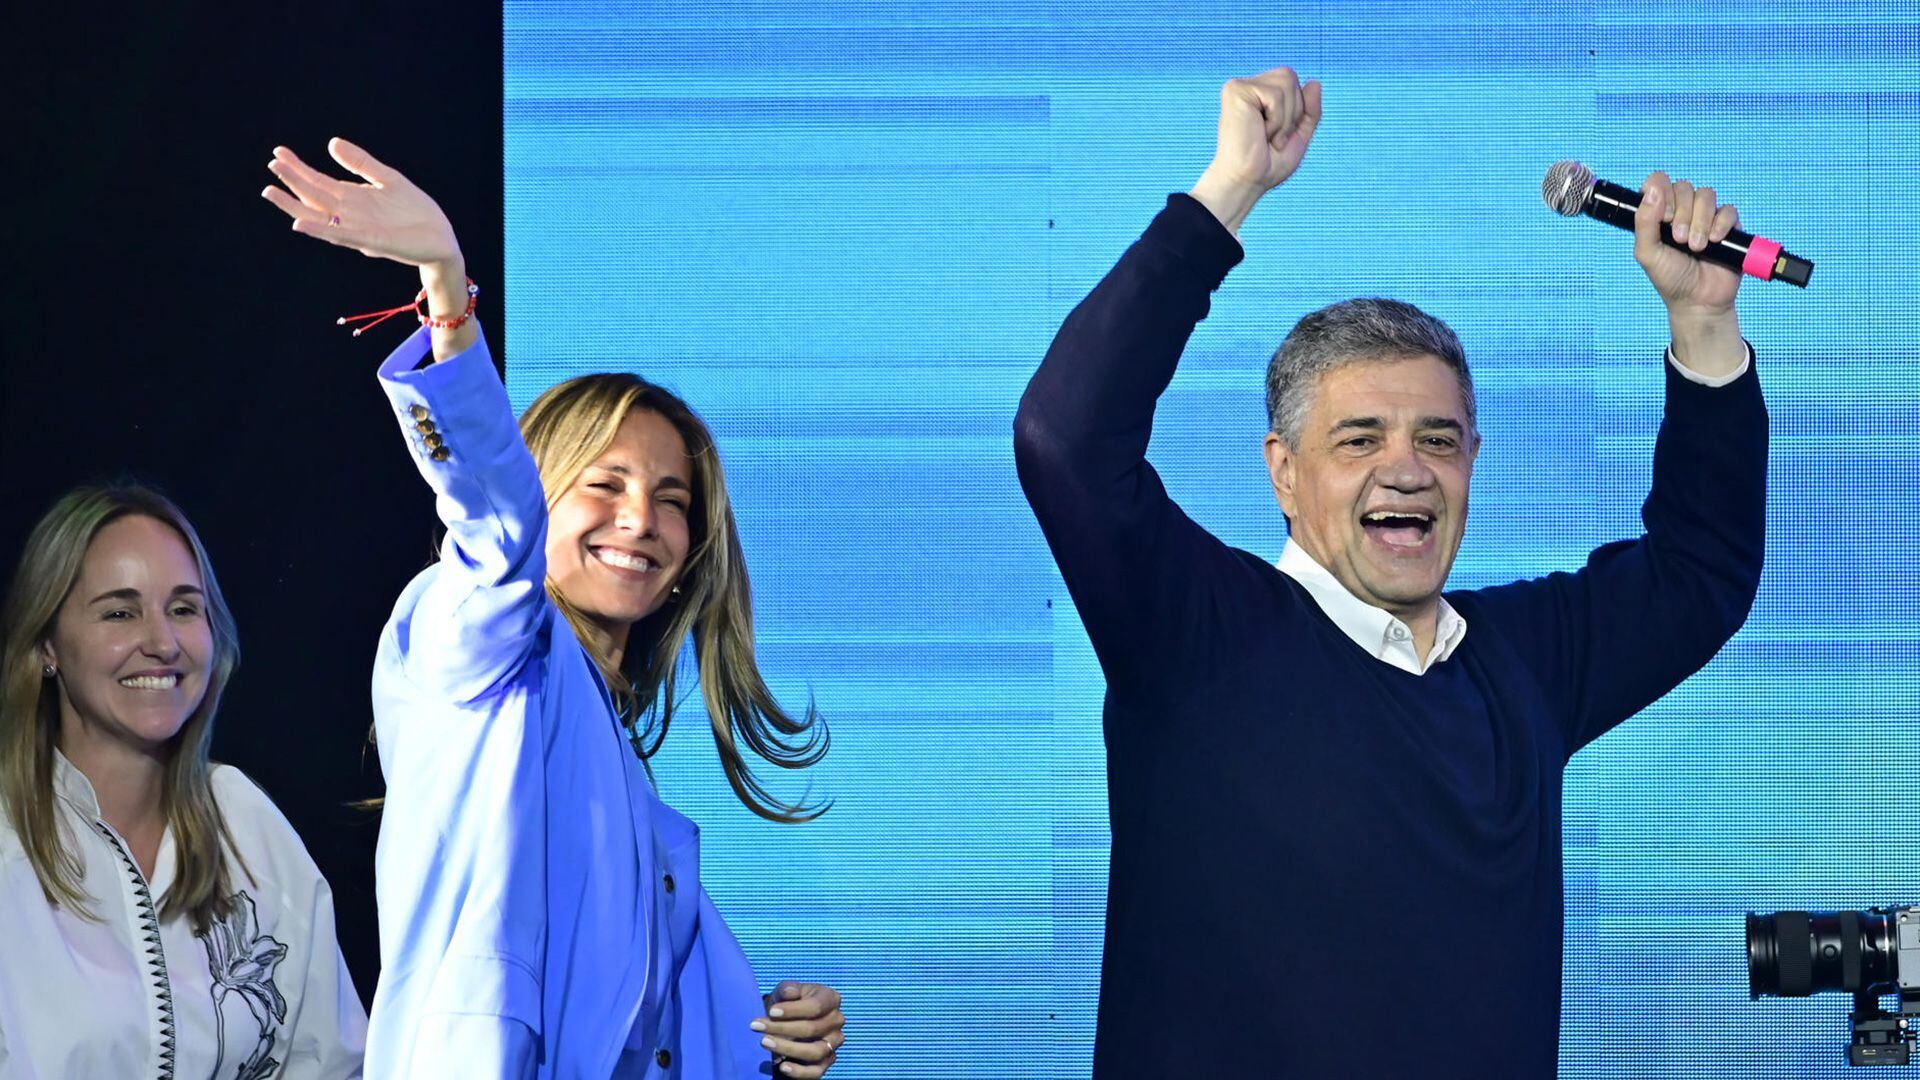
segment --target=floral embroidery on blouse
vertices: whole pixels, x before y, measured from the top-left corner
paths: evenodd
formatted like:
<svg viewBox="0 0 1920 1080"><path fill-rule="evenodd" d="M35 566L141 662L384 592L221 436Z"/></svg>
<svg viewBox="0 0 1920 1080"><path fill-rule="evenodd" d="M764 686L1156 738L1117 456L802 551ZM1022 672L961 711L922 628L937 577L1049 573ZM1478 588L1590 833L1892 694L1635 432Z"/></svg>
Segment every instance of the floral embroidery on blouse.
<svg viewBox="0 0 1920 1080"><path fill-rule="evenodd" d="M272 1057L279 1027L286 1020L287 1002L274 981L275 970L288 952L287 946L259 932L254 899L243 890L232 897L232 914L212 925L202 937L209 959L218 1038L218 1055L212 1076L220 1077L227 1049L227 1002L236 996L245 1004L247 1012L238 1016L250 1016L257 1028L252 1052L240 1064L232 1080L263 1080L276 1074L281 1063Z"/></svg>

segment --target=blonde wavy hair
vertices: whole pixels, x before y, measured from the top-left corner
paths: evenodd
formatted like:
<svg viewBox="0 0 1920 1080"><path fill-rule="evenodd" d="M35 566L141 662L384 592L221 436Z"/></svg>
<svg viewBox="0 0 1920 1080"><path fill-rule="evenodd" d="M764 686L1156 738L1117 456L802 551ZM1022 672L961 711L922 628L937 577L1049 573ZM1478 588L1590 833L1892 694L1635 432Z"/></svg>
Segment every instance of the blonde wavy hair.
<svg viewBox="0 0 1920 1080"><path fill-rule="evenodd" d="M741 747L783 769L802 769L822 760L830 741L826 725L811 704L798 720L782 710L763 680L755 657L749 580L716 446L706 423L674 393L629 373L604 373L574 378L551 387L531 404L520 419L521 432L537 466L550 511L585 468L607 451L626 416L636 409L662 416L680 433L692 464L691 547L676 584L679 593L659 610L633 625L619 668L595 654L643 764L658 751L679 703L676 688L682 654L689 637L712 733L728 782L743 805L765 819L790 823L811 820L825 811L827 804L787 803L776 797L750 769ZM549 578L547 591L583 642L595 640L591 627Z"/></svg>
<svg viewBox="0 0 1920 1080"><path fill-rule="evenodd" d="M67 493L42 517L29 535L0 615L0 799L49 902L92 919L91 898L82 888L83 866L64 831L55 807L54 766L60 727L60 690L56 680L43 675L40 649L52 633L58 612L80 575L85 554L101 528L126 516L146 516L172 528L191 550L200 575L213 649L205 696L170 743L162 791L163 810L175 843L177 875L160 908L163 919L184 911L198 934L231 913L233 892L224 853L239 855L211 787L209 750L218 703L240 659L235 624L220 592L205 548L179 507L153 490L136 485L83 486Z"/></svg>

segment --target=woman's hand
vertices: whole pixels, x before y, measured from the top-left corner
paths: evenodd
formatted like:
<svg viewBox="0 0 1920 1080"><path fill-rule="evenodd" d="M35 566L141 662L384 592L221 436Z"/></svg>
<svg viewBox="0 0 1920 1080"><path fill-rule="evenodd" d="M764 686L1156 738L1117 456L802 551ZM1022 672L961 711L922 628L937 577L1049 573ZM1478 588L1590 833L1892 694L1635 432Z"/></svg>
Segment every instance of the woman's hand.
<svg viewBox="0 0 1920 1080"><path fill-rule="evenodd" d="M434 200L399 172L350 142L336 137L328 142L329 153L338 164L366 182L359 183L333 178L306 164L287 147L276 147L267 168L286 188L267 186L261 196L291 217L293 230L367 255L418 267L429 315L451 318L464 314L468 305L464 261L450 221ZM468 348L477 337L477 329L469 320L454 330L434 329L432 337L436 359L446 359Z"/></svg>
<svg viewBox="0 0 1920 1080"><path fill-rule="evenodd" d="M357 183L336 179L312 168L287 147L276 147L267 168L286 188L268 186L261 195L291 217L293 230L376 257L416 266L461 262L461 253L448 219L434 200L397 171L348 141L336 137L328 142L329 154L344 168L367 182Z"/></svg>
<svg viewBox="0 0 1920 1080"><path fill-rule="evenodd" d="M751 1023L752 1029L763 1034L762 1044L777 1057L776 1075L804 1080L822 1077L837 1059L837 1051L845 1042L843 1030L845 1019L840 1009L840 995L832 988L815 983L782 982L765 998L768 1015Z"/></svg>

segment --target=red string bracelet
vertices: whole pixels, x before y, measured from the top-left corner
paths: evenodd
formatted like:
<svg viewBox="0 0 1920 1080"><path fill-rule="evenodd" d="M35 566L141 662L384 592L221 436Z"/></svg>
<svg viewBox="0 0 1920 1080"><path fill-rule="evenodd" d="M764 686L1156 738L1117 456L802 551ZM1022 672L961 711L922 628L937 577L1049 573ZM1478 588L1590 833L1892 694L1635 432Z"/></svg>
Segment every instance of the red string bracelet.
<svg viewBox="0 0 1920 1080"><path fill-rule="evenodd" d="M344 326L352 322L364 322L352 331L352 336L357 337L366 331L394 316L410 310L414 311L419 323L431 329L453 330L462 325L473 315L477 305L478 287L469 276L466 283L468 301L465 311L457 317L430 316L423 307L427 294L423 287L412 303L389 309L336 318L336 325Z"/></svg>

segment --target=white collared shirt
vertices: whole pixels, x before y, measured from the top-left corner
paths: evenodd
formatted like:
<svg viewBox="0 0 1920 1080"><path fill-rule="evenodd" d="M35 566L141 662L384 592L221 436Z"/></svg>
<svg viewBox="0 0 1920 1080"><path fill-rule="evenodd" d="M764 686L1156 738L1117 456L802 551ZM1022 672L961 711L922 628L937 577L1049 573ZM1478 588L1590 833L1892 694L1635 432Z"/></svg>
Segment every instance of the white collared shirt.
<svg viewBox="0 0 1920 1080"><path fill-rule="evenodd" d="M1723 387L1738 379L1748 371L1752 364L1753 352L1751 345L1743 341L1746 356L1741 365L1732 372L1722 376L1709 376L1696 372L1678 359L1670 344L1666 351L1666 359L1677 373L1692 382L1712 388Z"/></svg>
<svg viewBox="0 0 1920 1080"><path fill-rule="evenodd" d="M1465 620L1443 598L1438 599L1439 609L1435 641L1424 657L1417 653L1411 628L1389 612L1362 601L1290 537L1275 566L1302 586L1327 616L1345 634L1370 655L1397 668L1416 675L1424 674L1433 664L1449 658L1464 638L1467 628Z"/></svg>
<svg viewBox="0 0 1920 1080"><path fill-rule="evenodd" d="M198 937L185 913L158 916L178 866L172 833L163 836L149 881L118 834L103 821L94 789L83 774L55 751L55 808L68 852L79 860L92 918L49 903L8 817L0 813L0 920L7 942L0 954L0 1075L13 1080L95 1077L198 1080L324 1080L359 1076L366 1018L336 942L331 892L297 835L266 795L237 769L214 765L210 783L248 875L228 852L229 883L238 893L235 913Z"/></svg>
<svg viewBox="0 0 1920 1080"><path fill-rule="evenodd" d="M1334 624L1368 654L1411 674L1422 675L1435 663L1449 659L1466 635L1466 622L1443 597L1438 599L1439 609L1435 641L1424 658L1417 653L1411 628L1388 612L1359 599L1290 537L1275 566L1302 586ZM1694 383L1718 388L1729 384L1748 372L1753 356L1751 346L1747 346L1747 358L1734 372L1716 378L1697 373L1678 360L1670 344L1665 357L1677 373Z"/></svg>

